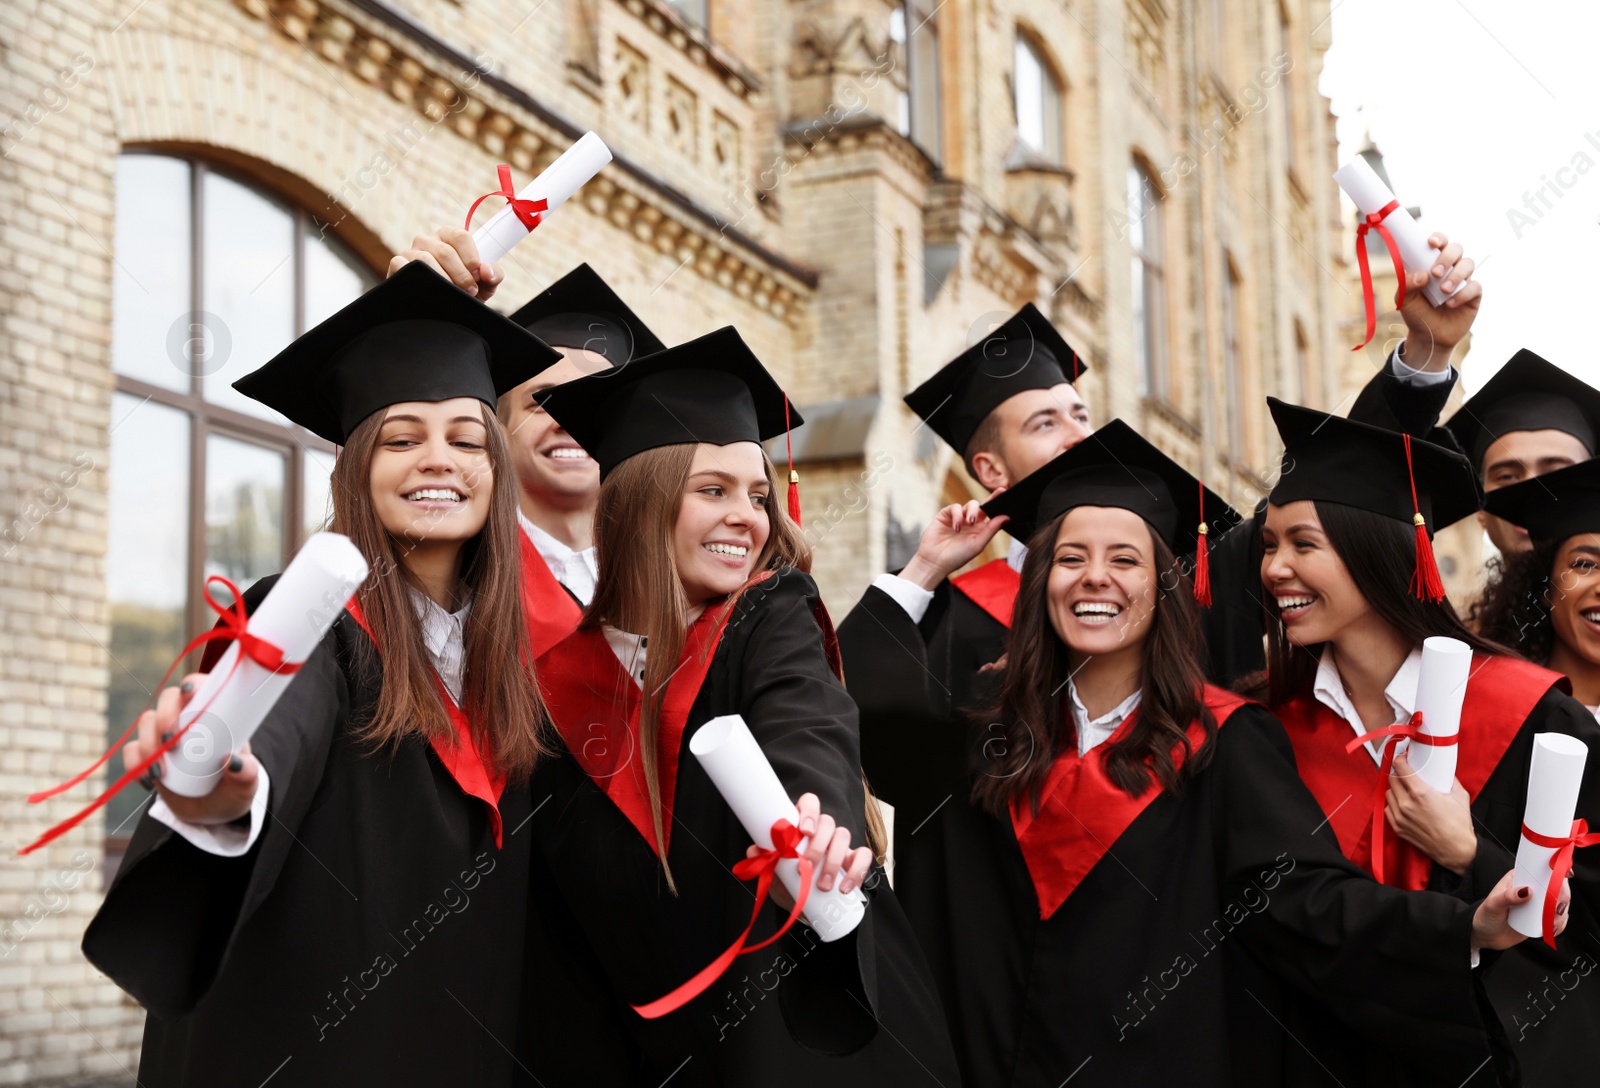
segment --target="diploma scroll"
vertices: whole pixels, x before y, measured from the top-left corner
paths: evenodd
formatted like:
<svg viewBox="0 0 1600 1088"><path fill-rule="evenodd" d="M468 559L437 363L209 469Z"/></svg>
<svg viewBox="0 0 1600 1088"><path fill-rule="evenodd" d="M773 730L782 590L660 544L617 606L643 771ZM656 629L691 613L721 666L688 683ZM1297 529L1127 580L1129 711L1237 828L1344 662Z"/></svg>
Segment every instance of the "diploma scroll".
<svg viewBox="0 0 1600 1088"><path fill-rule="evenodd" d="M216 785L230 756L250 739L294 677L291 671L272 672L247 655L241 658L241 646L236 640L228 648L179 717L178 727L189 727L163 761L161 783L174 792L187 797L205 797ZM302 664L317 646L369 572L368 563L345 535L321 531L308 539L248 621L247 632L281 649L285 663Z"/></svg>
<svg viewBox="0 0 1600 1088"><path fill-rule="evenodd" d="M1581 741L1566 734L1538 733L1534 738L1523 827L1541 836L1564 839L1571 833L1587 755L1587 746ZM1547 889L1552 877L1551 861L1557 849L1531 842L1525 833L1520 839L1516 857L1516 884L1529 886L1533 892L1528 902L1512 908L1509 918L1510 927L1527 937L1543 936L1542 919Z"/></svg>
<svg viewBox="0 0 1600 1088"><path fill-rule="evenodd" d="M1421 733L1430 737L1449 738L1458 736L1461 714L1472 665L1472 650L1466 643L1448 637L1436 636L1425 639L1414 707L1422 716ZM1424 743L1408 743L1407 755L1412 766L1434 790L1444 793L1451 792L1455 776L1458 748L1456 744L1429 745Z"/></svg>
<svg viewBox="0 0 1600 1088"><path fill-rule="evenodd" d="M600 137L592 131L586 133L560 156L543 172L526 184L516 195L519 200L543 201L545 206L540 216L547 218L612 159L612 154ZM508 203L473 234L480 258L491 263L498 263L531 232L516 215Z"/></svg>
<svg viewBox="0 0 1600 1088"><path fill-rule="evenodd" d="M1439 252L1428 244L1429 233L1415 220L1404 206L1394 208L1381 222L1393 237L1408 272L1429 271L1429 282L1422 290L1425 297L1435 306L1442 305L1449 296L1443 289L1443 280L1432 277L1431 269L1437 261ZM1358 156L1335 172L1334 179L1341 189L1348 195L1363 217L1378 213L1395 199L1394 194L1363 157Z"/></svg>
<svg viewBox="0 0 1600 1088"><path fill-rule="evenodd" d="M798 824L799 813L741 716L728 714L705 723L690 740L690 749L757 846L772 849L771 827L779 819ZM817 889L814 882L822 870L818 865L803 913L807 922L824 942L830 942L851 933L864 917L866 898L859 889L848 894ZM777 864L777 875L791 895L798 898L799 885L798 860L786 858ZM803 841L799 849L803 853L809 841Z"/></svg>

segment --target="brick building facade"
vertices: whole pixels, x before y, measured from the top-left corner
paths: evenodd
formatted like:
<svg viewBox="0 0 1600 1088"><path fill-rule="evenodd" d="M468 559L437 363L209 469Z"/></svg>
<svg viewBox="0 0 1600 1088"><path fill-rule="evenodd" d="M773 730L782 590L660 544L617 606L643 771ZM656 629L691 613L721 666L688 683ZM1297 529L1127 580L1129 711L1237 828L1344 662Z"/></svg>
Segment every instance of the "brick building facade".
<svg viewBox="0 0 1600 1088"><path fill-rule="evenodd" d="M0 4L0 538L0 841L13 848L80 805L85 790L30 808L26 795L87 765L143 700L184 633L205 621L197 585L213 569L247 579L277 568L322 514L331 449L230 397L225 385L370 282L415 233L458 222L504 161L526 180L588 128L602 133L618 160L513 255L497 305L514 306L582 259L594 264L669 343L735 323L813 421L796 439L818 576L837 615L879 570L901 561L937 502L973 492L961 466L899 404L901 394L1023 302L1037 300L1094 368L1082 387L1097 423L1122 415L1244 507L1256 500L1275 463L1275 439L1260 400L1268 391L1327 407L1342 396L1343 322L1355 309L1336 193L1332 119L1315 86L1329 34L1325 0L62 0ZM133 1082L142 1012L84 962L77 945L141 796L33 855L0 860L0 1083Z"/></svg>

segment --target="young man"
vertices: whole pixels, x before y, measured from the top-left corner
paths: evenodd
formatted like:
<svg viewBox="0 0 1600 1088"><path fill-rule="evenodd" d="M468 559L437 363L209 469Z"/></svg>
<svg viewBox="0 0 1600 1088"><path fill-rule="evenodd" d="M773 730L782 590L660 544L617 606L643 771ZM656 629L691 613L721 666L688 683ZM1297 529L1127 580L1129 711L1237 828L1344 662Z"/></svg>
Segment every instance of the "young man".
<svg viewBox="0 0 1600 1088"><path fill-rule="evenodd" d="M597 576L592 525L600 475L598 465L539 404L543 393L564 382L664 350L665 346L591 267L584 263L512 314L512 318L561 354L563 359L500 398L497 410L510 435L519 488L519 521L523 530L524 594L535 658L572 632L594 591ZM414 239L413 247L392 259L390 274L411 260L423 260L484 301L491 297L503 279L503 271L479 259L470 233L447 229Z"/></svg>
<svg viewBox="0 0 1600 1088"><path fill-rule="evenodd" d="M1444 424L1475 464L1485 491L1492 491L1594 457L1600 429L1600 392L1529 350L1523 348ZM1533 549L1528 531L1484 510L1478 513L1478 520L1497 549L1505 556Z"/></svg>
<svg viewBox="0 0 1600 1088"><path fill-rule="evenodd" d="M984 517L976 501L944 508L924 532L917 553L900 573L880 575L838 629L844 669L862 716L863 763L871 782L878 761L901 759L900 730L968 730L967 715L987 702L1004 645L1026 548L1013 539L1006 558L951 578L985 548L1005 522ZM991 490L1013 485L1092 433L1086 408L1071 382L1086 370L1081 358L1030 303L982 343L964 352L904 399L961 456L978 482ZM1350 417L1422 436L1432 428L1457 376L1448 359L1477 316L1482 286L1470 278L1475 264L1441 233L1430 240L1441 253L1433 270L1411 274L1402 313L1409 335L1358 397ZM1214 605L1204 620L1213 677L1221 684L1265 667L1259 581L1259 532L1250 518L1210 543ZM897 872L907 872L906 838L947 798L933 795L883 797L897 808ZM1420 294L1430 275L1445 282L1451 298L1436 310Z"/></svg>

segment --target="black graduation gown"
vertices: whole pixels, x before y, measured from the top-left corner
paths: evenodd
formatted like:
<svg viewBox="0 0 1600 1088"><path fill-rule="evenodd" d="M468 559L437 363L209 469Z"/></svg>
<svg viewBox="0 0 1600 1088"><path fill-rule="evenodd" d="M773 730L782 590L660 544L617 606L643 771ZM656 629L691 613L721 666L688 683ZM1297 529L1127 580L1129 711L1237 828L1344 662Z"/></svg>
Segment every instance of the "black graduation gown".
<svg viewBox="0 0 1600 1088"><path fill-rule="evenodd" d="M1502 953L1484 954L1483 984L1519 1064L1523 1085L1536 1088L1584 1083L1600 1069L1600 920L1600 850L1577 850L1571 877L1572 904L1567 928L1553 949L1532 938ZM1493 674L1479 666L1469 686L1462 730L1506 728L1512 735L1486 777L1463 768L1458 776L1475 794L1471 807L1479 848L1467 872L1459 876L1436 864L1425 873L1426 887L1476 903L1514 866L1524 811L1535 735L1546 732L1564 733L1585 742L1590 753L1575 815L1600 828L1600 723L1565 691L1562 677L1524 662L1498 659ZM1330 820L1348 855L1364 865L1369 854L1371 790L1364 789ZM1304 775L1312 759L1356 759L1323 744L1313 749L1294 724L1298 699L1285 719ZM1312 785L1327 811L1352 789L1331 782ZM1341 719L1334 726L1339 741L1354 735ZM1375 783L1375 765L1359 764ZM1525 709L1506 722L1511 704Z"/></svg>
<svg viewBox="0 0 1600 1088"><path fill-rule="evenodd" d="M1208 677L1225 687L1266 667L1264 644L1265 632L1260 570L1262 557L1261 527L1266 505L1263 499L1251 515L1213 541L1211 555L1213 605L1202 614L1202 628L1208 652ZM1395 377L1388 360L1361 390L1347 415L1350 419L1421 438L1441 439L1432 433L1458 379L1456 371L1445 381L1419 386ZM1454 440L1446 437L1443 443L1454 446Z"/></svg>
<svg viewBox="0 0 1600 1088"><path fill-rule="evenodd" d="M879 869L866 881L870 901L863 923L848 937L824 945L799 923L778 944L738 959L722 979L692 1002L660 1019L646 1020L626 1007L655 1000L685 981L729 946L749 921L755 888L729 872L751 842L687 746L696 729L719 714L741 713L791 796L812 791L859 845L866 827L855 707L830 669L815 612L821 598L808 575L787 568L747 591L737 604L687 712L677 763L667 856L678 891L669 890L653 844L572 756L550 763L536 776L536 792L552 791L554 799L533 823L555 875L606 971L630 1036L640 1084L773 1086L831 1084L955 1085L959 1082L937 998L906 918ZM605 644L570 642L539 662L553 712L571 749L586 733L563 719L562 698L551 686L575 681L577 670L561 654L611 654ZM769 904L751 937L754 942L772 933L783 916ZM614 660L594 664L603 676ZM631 685L618 665L613 676Z"/></svg>
<svg viewBox="0 0 1600 1088"><path fill-rule="evenodd" d="M567 947L555 958L544 917L564 910L533 858L529 786L508 785L500 799L504 845L496 847L485 802L463 793L428 743L412 737L391 754L372 754L352 738L352 722L370 715L379 693L380 670L357 665L354 643L368 637L344 612L286 690L251 742L271 781L268 820L248 854L233 859L205 853L147 815L140 821L116 879L83 938L85 956L148 1009L139 1080L151 1086L287 1085L594 1084L571 1049L605 1035L605 1017L580 1015L593 980L557 974L580 955ZM524 1021L524 986L531 958L540 972L535 982L565 989L565 1018L530 1032ZM244 596L253 609L276 578L259 581Z"/></svg>
<svg viewBox="0 0 1600 1088"><path fill-rule="evenodd" d="M1471 907L1449 896L1402 893L1380 887L1343 859L1312 797L1296 776L1285 732L1266 711L1251 703L1235 711L1217 735L1210 761L1179 796L1161 793L1125 828L1058 909L1045 920L1011 821L991 817L968 801L971 780L961 750L899 732L904 772L874 779L889 800L918 796L933 776L947 789L938 828L896 830L901 849L934 831L915 865L898 870L896 884L936 972L966 1083L986 1086L1201 1085L1461 1084L1490 1055L1469 965ZM1428 1078L1395 1064L1426 1047Z"/></svg>

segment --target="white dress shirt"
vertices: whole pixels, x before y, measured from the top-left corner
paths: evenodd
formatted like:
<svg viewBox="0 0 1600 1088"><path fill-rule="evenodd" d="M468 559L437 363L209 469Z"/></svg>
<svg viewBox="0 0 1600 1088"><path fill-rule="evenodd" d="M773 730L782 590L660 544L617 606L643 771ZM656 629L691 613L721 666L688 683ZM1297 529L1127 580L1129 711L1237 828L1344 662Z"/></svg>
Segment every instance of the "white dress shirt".
<svg viewBox="0 0 1600 1088"><path fill-rule="evenodd" d="M199 824L180 819L158 794L150 809L151 817L168 826L199 849L218 856L237 857L247 853L258 837L264 822L270 790L270 780L266 767L259 763L256 790L251 802L248 826L242 827L235 822ZM470 610L470 602L454 613L449 613L425 594L411 589L411 599L422 626L423 638L434 668L451 697L459 704L461 699L464 665L464 623Z"/></svg>
<svg viewBox="0 0 1600 1088"><path fill-rule="evenodd" d="M1346 691L1336 663L1334 646L1330 645L1324 649L1314 682L1313 692L1318 701L1334 711L1352 727L1353 735L1360 735L1369 731ZM1422 655L1421 647L1415 647L1385 688L1385 695L1393 715L1391 724L1408 722L1413 712ZM1381 747L1369 740L1365 746L1375 762L1381 762Z"/></svg>
<svg viewBox="0 0 1600 1088"><path fill-rule="evenodd" d="M1142 688L1137 689L1121 703L1106 713L1091 720L1076 691L1075 684L1069 680L1068 686L1071 712L1077 737L1079 756L1084 756L1091 750L1108 739L1142 703Z"/></svg>
<svg viewBox="0 0 1600 1088"><path fill-rule="evenodd" d="M595 546L580 550L573 549L533 523L519 509L518 516L520 526L557 580L564 586L585 606L591 602L597 585L598 571Z"/></svg>
<svg viewBox="0 0 1600 1088"><path fill-rule="evenodd" d="M602 629L605 639L619 662L642 691L647 653L647 637L628 633L606 624Z"/></svg>

